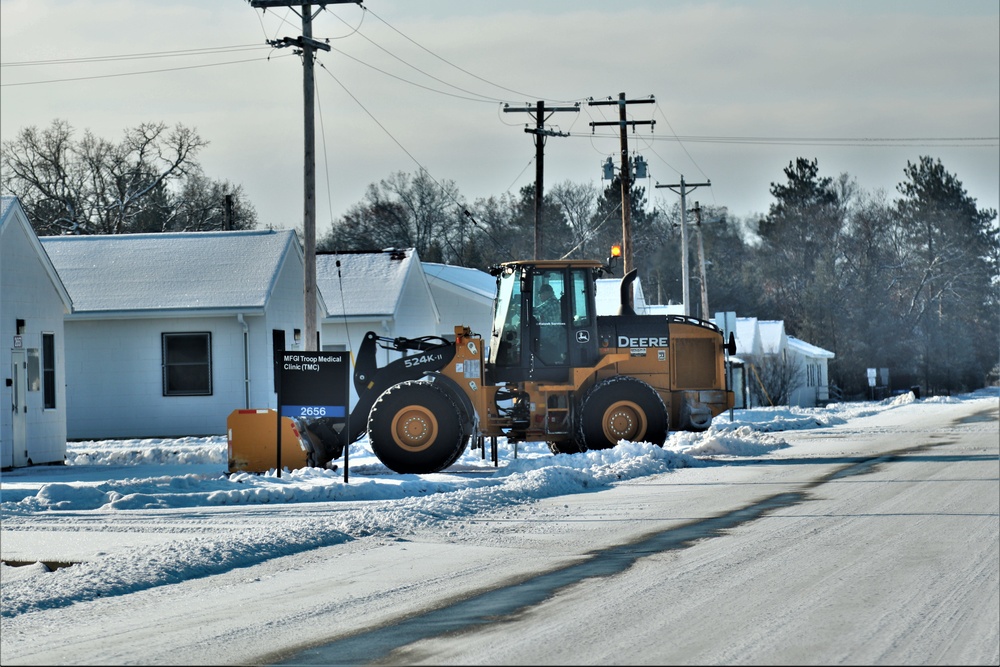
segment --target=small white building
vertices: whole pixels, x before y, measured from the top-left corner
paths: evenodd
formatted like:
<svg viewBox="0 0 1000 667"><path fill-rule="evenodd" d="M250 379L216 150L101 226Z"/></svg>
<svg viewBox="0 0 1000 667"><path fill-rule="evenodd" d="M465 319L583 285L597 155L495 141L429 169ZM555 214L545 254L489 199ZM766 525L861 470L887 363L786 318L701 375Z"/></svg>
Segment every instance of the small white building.
<svg viewBox="0 0 1000 667"><path fill-rule="evenodd" d="M3 383L0 394L0 469L47 463L63 463L66 453L66 393L64 317L71 311L72 303L70 296L29 222L17 198L6 196L0 198L0 340L10 365L4 364Z"/></svg>
<svg viewBox="0 0 1000 667"><path fill-rule="evenodd" d="M71 439L144 438L225 434L228 415L235 409L275 407L277 403L274 362L274 349L303 349L304 297L304 262L302 248L293 230L279 230L44 237L40 240L74 303L65 323L67 436ZM317 317L325 309L318 294Z"/></svg>
<svg viewBox="0 0 1000 667"><path fill-rule="evenodd" d="M316 253L317 286L326 306L320 319L321 349L331 351L350 351L353 358L368 330L384 338L415 338L438 335L441 318L417 253L413 248L376 251L353 251ZM400 353L380 348L377 363L381 366L401 357ZM351 383L352 400L356 397Z"/></svg>
<svg viewBox="0 0 1000 667"><path fill-rule="evenodd" d="M828 360L835 357L833 353L786 334L783 320L760 320L750 317L735 318L736 355L732 358L734 375L733 387L736 394L735 408L749 407L751 403L749 385L760 381L755 364L766 358L778 358L796 373L792 378L788 404L801 407L814 407L829 399L828 390ZM716 313L717 324L725 330L724 313Z"/></svg>
<svg viewBox="0 0 1000 667"><path fill-rule="evenodd" d="M426 262L422 265L441 319L437 334L450 340L454 340L454 325L468 325L472 332L481 335L487 347L491 336L493 306L496 293L496 278L488 273L478 269L435 263Z"/></svg>
<svg viewBox="0 0 1000 667"><path fill-rule="evenodd" d="M796 388L790 398L790 404L806 407L824 405L829 399L828 361L836 357L834 353L791 336L787 336L788 352L800 360L799 364L801 376Z"/></svg>

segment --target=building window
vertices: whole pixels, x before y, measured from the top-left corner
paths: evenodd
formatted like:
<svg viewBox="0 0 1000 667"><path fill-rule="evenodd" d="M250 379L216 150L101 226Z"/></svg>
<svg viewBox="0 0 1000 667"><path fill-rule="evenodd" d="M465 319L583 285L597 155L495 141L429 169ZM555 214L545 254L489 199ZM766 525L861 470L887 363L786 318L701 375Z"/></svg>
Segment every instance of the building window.
<svg viewBox="0 0 1000 667"><path fill-rule="evenodd" d="M54 409L56 405L55 351L54 333L42 333L42 378L44 409Z"/></svg>
<svg viewBox="0 0 1000 667"><path fill-rule="evenodd" d="M41 384L40 357L38 348L27 348L27 388L29 392L35 392L41 390Z"/></svg>
<svg viewBox="0 0 1000 667"><path fill-rule="evenodd" d="M272 336L273 364L273 372L274 392L277 393L279 389L280 377L281 370L277 353L286 351L285 342L285 331L281 329L272 329Z"/></svg>
<svg viewBox="0 0 1000 667"><path fill-rule="evenodd" d="M212 395L211 350L211 333L162 333L163 380L163 396Z"/></svg>

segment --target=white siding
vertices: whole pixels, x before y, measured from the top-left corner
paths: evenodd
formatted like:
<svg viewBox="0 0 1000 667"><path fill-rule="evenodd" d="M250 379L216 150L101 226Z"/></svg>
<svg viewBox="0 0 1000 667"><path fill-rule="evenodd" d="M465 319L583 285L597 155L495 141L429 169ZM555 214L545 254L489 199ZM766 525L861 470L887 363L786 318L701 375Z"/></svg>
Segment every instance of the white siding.
<svg viewBox="0 0 1000 667"><path fill-rule="evenodd" d="M67 322L66 356L68 437L72 439L145 438L226 434L226 418L232 410L244 407L243 382L242 328L235 317L200 318L81 320ZM163 396L161 334L168 332L211 333L212 394L204 396Z"/></svg>
<svg viewBox="0 0 1000 667"><path fill-rule="evenodd" d="M65 303L47 268L47 259L25 218L12 216L23 216L19 203L14 210L8 210L6 221L0 227L0 338L3 354L0 358L1 378L11 378L11 357L16 331L16 319L25 320L25 332L22 336L22 350L42 350L42 333L53 333L55 346L55 409L44 409L44 388L27 392L25 422L27 457L34 464L64 461L66 449L64 326ZM11 388L2 383L0 402L4 407L0 424L0 467L11 467L14 463L11 405L13 401Z"/></svg>
<svg viewBox="0 0 1000 667"><path fill-rule="evenodd" d="M400 295L394 320L390 325L392 336L416 337L432 335L438 330L437 312L428 286L420 271L418 262L412 262L405 278L402 291Z"/></svg>
<svg viewBox="0 0 1000 667"><path fill-rule="evenodd" d="M277 407L277 396L274 390L274 354L272 330L284 330L286 350L306 350L304 306L304 262L298 254L289 252L280 268L269 298L260 338L255 337L251 350L253 369L251 375L254 403L251 408ZM317 308L316 321L322 344L322 312ZM296 345L293 334L297 328L300 332L301 340Z"/></svg>
<svg viewBox="0 0 1000 667"><path fill-rule="evenodd" d="M472 332L480 334L487 345L491 335L493 299L472 292L450 284L439 281L431 287L441 320L436 332L439 336L453 336L455 325L468 325Z"/></svg>

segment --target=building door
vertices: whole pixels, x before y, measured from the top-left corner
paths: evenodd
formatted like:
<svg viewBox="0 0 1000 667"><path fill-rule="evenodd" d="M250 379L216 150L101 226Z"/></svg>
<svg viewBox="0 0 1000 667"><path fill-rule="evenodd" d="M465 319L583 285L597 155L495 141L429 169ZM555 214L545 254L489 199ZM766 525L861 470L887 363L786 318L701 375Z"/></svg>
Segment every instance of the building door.
<svg viewBox="0 0 1000 667"><path fill-rule="evenodd" d="M11 354L12 374L12 423L13 467L23 467L28 465L26 430L27 413L27 369L25 351L21 349L14 349Z"/></svg>

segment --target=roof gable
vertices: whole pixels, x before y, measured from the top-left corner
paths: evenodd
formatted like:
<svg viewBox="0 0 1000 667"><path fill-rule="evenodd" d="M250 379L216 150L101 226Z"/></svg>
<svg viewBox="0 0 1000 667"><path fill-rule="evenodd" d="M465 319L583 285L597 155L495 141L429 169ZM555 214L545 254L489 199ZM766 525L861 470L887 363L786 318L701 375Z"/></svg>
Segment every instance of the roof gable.
<svg viewBox="0 0 1000 667"><path fill-rule="evenodd" d="M782 351L785 347L787 343L783 320L759 320L758 325L763 353L768 354L776 354Z"/></svg>
<svg viewBox="0 0 1000 667"><path fill-rule="evenodd" d="M293 230L202 232L44 237L40 240L72 297L75 312L152 311L236 309L243 310L264 309L288 252L299 246Z"/></svg>
<svg viewBox="0 0 1000 667"><path fill-rule="evenodd" d="M761 350L761 343L758 322L756 318L741 317L736 319L736 327L735 336L737 344L737 354L746 355L753 355L760 354Z"/></svg>
<svg viewBox="0 0 1000 667"><path fill-rule="evenodd" d="M70 294L47 253L38 238L17 198L12 196L1 196L0 201L0 235L8 225L16 225L21 228L22 233L37 254L39 261L68 313L73 309L73 304Z"/></svg>

